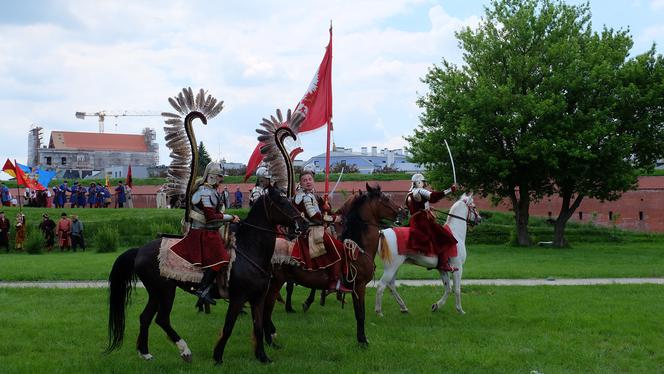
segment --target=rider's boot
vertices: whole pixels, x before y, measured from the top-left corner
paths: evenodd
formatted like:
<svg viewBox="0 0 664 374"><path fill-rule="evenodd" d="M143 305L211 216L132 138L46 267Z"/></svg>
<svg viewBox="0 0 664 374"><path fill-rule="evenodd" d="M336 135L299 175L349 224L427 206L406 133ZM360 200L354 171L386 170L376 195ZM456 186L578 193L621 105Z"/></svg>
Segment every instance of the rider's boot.
<svg viewBox="0 0 664 374"><path fill-rule="evenodd" d="M328 287L328 291L345 292L350 292L353 291L345 286L342 280L341 267L341 260L331 266L328 274L329 282Z"/></svg>
<svg viewBox="0 0 664 374"><path fill-rule="evenodd" d="M199 298L199 303L197 303L197 306L203 303L208 303L216 306L216 302L212 296L212 292L217 272L210 268L206 268L204 272L203 277L200 284L198 290L194 292Z"/></svg>
<svg viewBox="0 0 664 374"><path fill-rule="evenodd" d="M453 272L458 271L458 268L451 266L449 262L449 258L450 257L445 254L439 254L438 258L439 264L439 265L438 269L442 271L449 272Z"/></svg>

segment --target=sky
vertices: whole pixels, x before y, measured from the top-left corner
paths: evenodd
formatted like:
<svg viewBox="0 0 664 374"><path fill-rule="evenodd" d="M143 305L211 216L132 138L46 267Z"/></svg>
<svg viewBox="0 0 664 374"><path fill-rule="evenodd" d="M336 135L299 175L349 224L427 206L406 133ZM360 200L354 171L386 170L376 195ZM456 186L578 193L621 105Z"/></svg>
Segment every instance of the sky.
<svg viewBox="0 0 664 374"><path fill-rule="evenodd" d="M334 143L359 151L360 147L400 148L406 145L405 139L417 127L421 111L415 101L428 90L420 80L429 68L443 60L463 64L455 33L465 26L477 27L489 0L441 1L426 0L276 1L139 1L37 0L3 2L0 18L0 156L27 164L27 134L32 125L44 127L46 143L52 130L98 132L97 118L75 119L75 112L159 113L171 110L166 98L176 95L183 87L202 88L225 103L225 109L205 126L195 126L197 138L203 141L212 158L245 163L254 147L258 123L277 109L293 108L304 94L324 54L331 19L333 23L333 85ZM604 25L616 29L629 29L635 43L631 54L643 53L655 42L659 54L664 44L664 0L590 0L593 28L600 30ZM170 163L164 141L162 117L106 117L105 126L107 133L139 133L143 127L155 127L160 145L160 164ZM325 130L301 135L304 160L325 151ZM567 0L567 4L580 4L586 1Z"/></svg>

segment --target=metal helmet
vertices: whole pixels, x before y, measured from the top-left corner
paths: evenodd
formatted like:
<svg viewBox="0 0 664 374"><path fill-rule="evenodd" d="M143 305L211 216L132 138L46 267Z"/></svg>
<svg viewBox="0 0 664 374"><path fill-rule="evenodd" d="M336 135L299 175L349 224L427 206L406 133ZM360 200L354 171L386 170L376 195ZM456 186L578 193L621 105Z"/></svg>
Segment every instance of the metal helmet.
<svg viewBox="0 0 664 374"><path fill-rule="evenodd" d="M255 173L257 178L263 178L270 179L271 177L271 175L268 168L265 166L261 166L257 168L256 173Z"/></svg>
<svg viewBox="0 0 664 374"><path fill-rule="evenodd" d="M211 179L217 176L225 176L224 171L220 163L212 161L206 167L203 176L203 180L207 183L212 183L212 184L216 183L216 179Z"/></svg>
<svg viewBox="0 0 664 374"><path fill-rule="evenodd" d="M426 180L424 176L420 173L415 173L411 178L412 183L413 187L417 187L418 188L423 187Z"/></svg>

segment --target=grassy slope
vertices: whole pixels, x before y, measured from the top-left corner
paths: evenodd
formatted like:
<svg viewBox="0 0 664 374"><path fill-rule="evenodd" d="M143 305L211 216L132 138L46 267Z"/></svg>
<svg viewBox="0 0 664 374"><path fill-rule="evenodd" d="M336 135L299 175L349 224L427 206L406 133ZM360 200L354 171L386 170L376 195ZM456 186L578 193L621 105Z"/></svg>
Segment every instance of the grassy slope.
<svg viewBox="0 0 664 374"><path fill-rule="evenodd" d="M342 178L345 181L378 181L401 180L410 180L412 174L404 173L374 174L361 174L357 173L351 174L345 173ZM158 178L141 178L132 180L134 185L161 185L166 183L166 178ZM225 183L242 183L245 177L241 176L227 176L223 179ZM105 179L93 179L91 180L83 180L84 185L88 186L91 182L105 184ZM110 178L108 183L112 186L116 186L118 181L125 181L125 178ZM50 187L60 185L64 180L53 179L49 184ZM6 185L11 188L16 188L16 181L5 181ZM331 173L329 179L335 181L339 178L339 174ZM319 174L314 178L319 182L324 180L324 174ZM248 179L247 183L254 183L256 178L252 176ZM68 178L69 186L76 180Z"/></svg>
<svg viewBox="0 0 664 374"><path fill-rule="evenodd" d="M664 362L664 338L661 321L652 317L664 308L660 286L638 286L548 287L467 287L464 292L464 307L468 314L459 317L449 304L441 312L430 313L429 304L439 297L439 290L427 287L402 289L402 293L410 303L410 315L400 315L396 304L386 296L384 318L379 318L368 310L366 327L371 346L366 350L356 347L352 307L340 309L335 301L325 307L315 306L306 314L287 315L279 305L274 316L283 350L266 350L275 363L263 366L253 358L250 339L250 317L240 317L226 351L224 364L220 369L226 372L266 373L271 372L401 372L526 373L534 371L548 373L588 372L592 373L659 372ZM85 372L198 372L214 370L210 352L223 322L225 304L215 307L211 315L197 314L193 308L194 298L179 291L172 316L172 324L188 343L193 352L194 362L188 365L180 360L175 347L158 326L152 324L150 342L154 361L144 362L138 358L133 346L137 333L138 316L146 299L145 289L138 290L128 311L125 344L120 350L107 355L101 353L106 344L107 291L86 289L70 290L0 289L0 303L3 307L0 325L14 327L3 331L0 347L3 373L50 372L58 373ZM301 300L304 296L301 289L295 300ZM368 298L373 301L374 291L370 289Z"/></svg>
<svg viewBox="0 0 664 374"><path fill-rule="evenodd" d="M487 221L468 234L468 256L464 274L465 278L544 278L548 277L565 278L628 277L664 277L664 236L642 233L633 233L570 223L567 233L573 244L572 248L559 249L536 247L524 248L505 245L509 239L512 219L508 214L491 212ZM86 226L86 240L90 248L86 253L61 253L57 250L53 253L41 255L30 255L23 253L0 254L0 280L72 280L105 279L112 264L119 252L107 254L94 253L95 248L104 244L95 242L95 231L107 225L116 228L121 236L120 250L145 244L161 232L177 233L183 210L144 209L136 210L110 209L67 209L69 213L75 212L80 216ZM408 265L400 268L399 279L437 279L437 272ZM531 219L531 231L543 238L552 234L552 229L543 219ZM36 225L45 209L27 208L28 223L32 228ZM11 219L16 214L16 208L5 209ZM379 259L376 278L383 273ZM60 210L51 209L49 213L56 217ZM246 215L246 210L234 211L241 216Z"/></svg>

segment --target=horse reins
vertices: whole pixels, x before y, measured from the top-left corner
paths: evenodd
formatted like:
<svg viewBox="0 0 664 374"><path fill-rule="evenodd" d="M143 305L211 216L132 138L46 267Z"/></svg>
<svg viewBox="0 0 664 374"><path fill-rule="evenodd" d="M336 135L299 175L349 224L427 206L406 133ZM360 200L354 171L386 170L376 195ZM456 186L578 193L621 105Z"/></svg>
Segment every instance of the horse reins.
<svg viewBox="0 0 664 374"><path fill-rule="evenodd" d="M274 202L268 195L263 195L263 203L266 214L269 222L270 220L269 209L268 211L266 200L270 200L270 205L278 210L282 214L290 219L294 221L296 218L300 217L299 215L291 216L287 214L277 205ZM259 265L246 254L241 251L236 246L235 252L241 256L260 271L267 277L271 277L271 274L269 273ZM238 225L245 225L255 229L259 230L277 235L282 234L276 230L266 228L249 223L245 221L241 221Z"/></svg>

